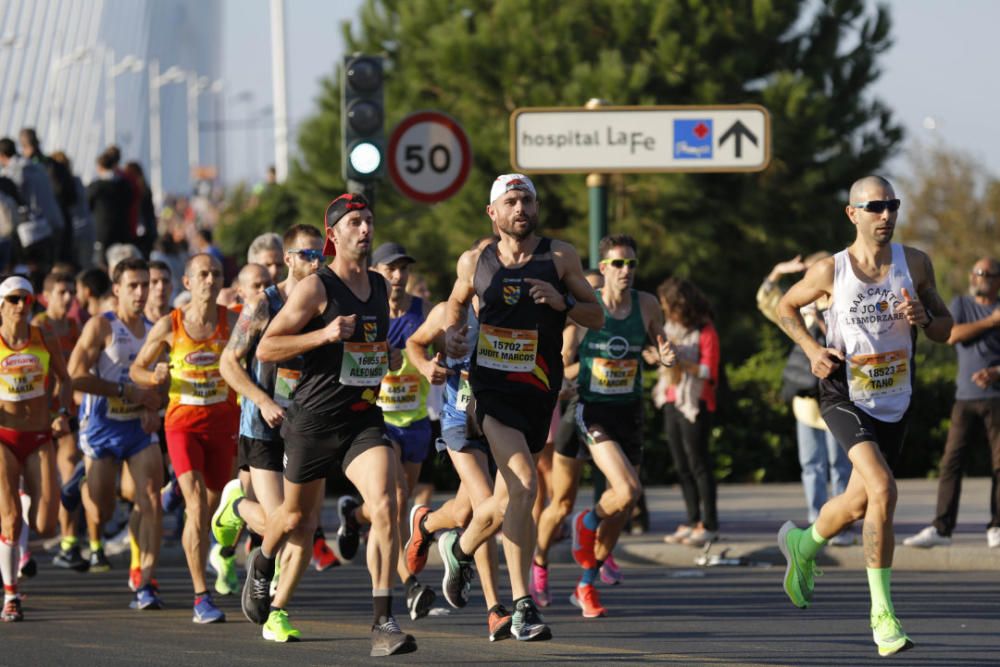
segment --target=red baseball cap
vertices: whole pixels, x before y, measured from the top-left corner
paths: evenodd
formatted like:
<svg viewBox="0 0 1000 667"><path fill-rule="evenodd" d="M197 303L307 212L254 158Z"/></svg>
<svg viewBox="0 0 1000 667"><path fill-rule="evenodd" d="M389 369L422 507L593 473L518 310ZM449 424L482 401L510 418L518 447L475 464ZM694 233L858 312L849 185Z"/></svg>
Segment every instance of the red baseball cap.
<svg viewBox="0 0 1000 667"><path fill-rule="evenodd" d="M332 200L328 205L325 212L324 220L326 230L332 229L341 218L351 211L369 208L369 203L361 194L345 193ZM326 257L332 257L336 255L336 249L334 244L327 233L323 253Z"/></svg>

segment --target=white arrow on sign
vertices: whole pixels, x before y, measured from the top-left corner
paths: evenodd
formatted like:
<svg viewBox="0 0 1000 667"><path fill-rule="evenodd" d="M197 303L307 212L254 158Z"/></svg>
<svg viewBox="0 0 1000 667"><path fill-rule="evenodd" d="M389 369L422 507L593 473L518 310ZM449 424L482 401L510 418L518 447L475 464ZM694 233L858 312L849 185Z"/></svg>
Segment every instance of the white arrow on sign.
<svg viewBox="0 0 1000 667"><path fill-rule="evenodd" d="M510 120L511 144L511 163L515 170L532 173L579 173L714 172L759 171L766 168L771 157L769 112L761 106L748 104L715 106L630 106L587 109L582 107L526 108L514 110Z"/></svg>
<svg viewBox="0 0 1000 667"><path fill-rule="evenodd" d="M437 111L422 111L410 115L403 119L392 132L388 148L388 164L390 176L398 190L407 197L425 203L433 203L445 200L457 193L464 183L471 168L471 151L469 142L463 128L451 117Z"/></svg>

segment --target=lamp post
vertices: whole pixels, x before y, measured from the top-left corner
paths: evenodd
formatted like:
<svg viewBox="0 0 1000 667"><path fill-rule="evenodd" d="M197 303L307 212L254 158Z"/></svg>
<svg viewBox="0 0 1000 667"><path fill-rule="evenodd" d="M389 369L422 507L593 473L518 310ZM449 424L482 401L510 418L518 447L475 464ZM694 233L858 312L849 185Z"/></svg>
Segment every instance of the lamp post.
<svg viewBox="0 0 1000 667"><path fill-rule="evenodd" d="M151 183L154 203L158 209L162 205L163 195L163 186L161 144L161 127L160 88L165 85L184 82L186 78L184 71L174 65L161 75L159 72L159 62L156 58L149 63L149 73L150 157Z"/></svg>
<svg viewBox="0 0 1000 667"><path fill-rule="evenodd" d="M126 73L140 73L143 69L145 62L133 55L127 55L119 62L115 64L115 55L113 50L108 49L106 53L105 137L107 145L117 143L116 138L116 77Z"/></svg>

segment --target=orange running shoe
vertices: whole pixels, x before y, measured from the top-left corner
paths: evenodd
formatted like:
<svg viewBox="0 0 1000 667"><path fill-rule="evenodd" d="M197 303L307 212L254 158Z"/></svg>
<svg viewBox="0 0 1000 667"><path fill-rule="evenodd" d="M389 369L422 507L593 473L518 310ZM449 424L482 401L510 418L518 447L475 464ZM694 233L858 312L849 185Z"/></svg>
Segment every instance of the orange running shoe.
<svg viewBox="0 0 1000 667"><path fill-rule="evenodd" d="M574 590L569 599L570 603L581 610L584 618L595 618L607 616L607 609L601 605L598 593L595 587L591 584L580 584Z"/></svg>

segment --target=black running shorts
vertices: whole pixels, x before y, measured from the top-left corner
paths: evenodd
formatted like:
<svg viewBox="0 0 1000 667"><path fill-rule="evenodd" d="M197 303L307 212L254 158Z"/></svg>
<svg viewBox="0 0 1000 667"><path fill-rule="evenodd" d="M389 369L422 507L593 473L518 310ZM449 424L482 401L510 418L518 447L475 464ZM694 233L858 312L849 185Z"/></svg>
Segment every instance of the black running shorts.
<svg viewBox="0 0 1000 667"><path fill-rule="evenodd" d="M909 417L909 410L899 422L892 423L879 420L871 416L852 402L843 398L832 400L828 393L821 402L821 414L828 427L840 446L849 452L852 447L862 442L875 442L878 446L891 470L895 470L901 454Z"/></svg>
<svg viewBox="0 0 1000 667"><path fill-rule="evenodd" d="M589 447L605 442L612 441L617 443L628 461L637 467L641 465L642 459L643 431L643 410L641 401L622 404L610 403L577 403L574 413L575 425L580 437Z"/></svg>
<svg viewBox="0 0 1000 667"><path fill-rule="evenodd" d="M288 409L281 431L285 444L285 478L294 483L302 484L327 477L335 464L340 464L345 471L355 458L366 451L378 447L391 447L384 425L381 410L373 408L361 413L349 412L327 417L317 417L299 409L294 405Z"/></svg>
<svg viewBox="0 0 1000 667"><path fill-rule="evenodd" d="M276 472L282 472L284 468L284 444L282 440L265 440L239 435L238 466L240 470L246 471L251 468Z"/></svg>
<svg viewBox="0 0 1000 667"><path fill-rule="evenodd" d="M546 394L514 395L485 390L481 390L474 395L476 421L481 430L487 415L507 426L521 432L524 436L530 452L534 454L541 452L546 444L553 411L558 398L556 393Z"/></svg>

